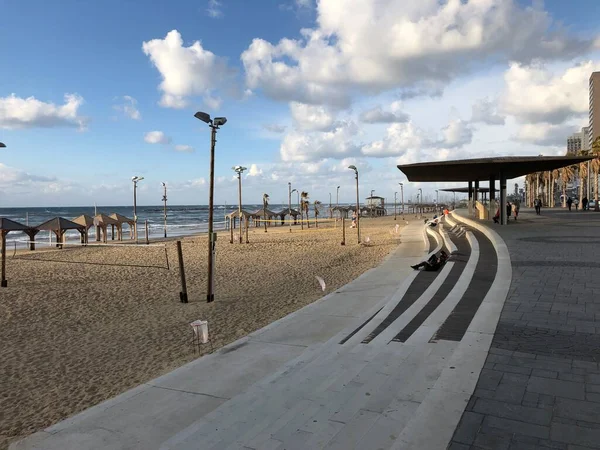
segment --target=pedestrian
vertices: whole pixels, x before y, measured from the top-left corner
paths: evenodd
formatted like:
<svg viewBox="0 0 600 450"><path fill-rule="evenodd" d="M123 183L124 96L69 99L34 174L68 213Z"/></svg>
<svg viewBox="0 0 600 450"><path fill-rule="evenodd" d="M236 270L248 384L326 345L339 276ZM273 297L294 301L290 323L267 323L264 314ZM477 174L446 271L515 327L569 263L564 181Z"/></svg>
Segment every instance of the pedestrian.
<svg viewBox="0 0 600 450"><path fill-rule="evenodd" d="M534 201L534 206L536 213L536 215L540 215L541 207L540 203L542 202L537 198L535 198Z"/></svg>
<svg viewBox="0 0 600 450"><path fill-rule="evenodd" d="M579 201L580 200L576 198L574 201L575 207L577 212L578 209Z"/></svg>
<svg viewBox="0 0 600 450"><path fill-rule="evenodd" d="M357 228L357 214L355 210L352 215L352 219L351 228Z"/></svg>
<svg viewBox="0 0 600 450"><path fill-rule="evenodd" d="M516 202L514 202L512 206L512 213L513 211L514 220L517 221L519 210L520 208L518 203Z"/></svg>
<svg viewBox="0 0 600 450"><path fill-rule="evenodd" d="M582 202L582 210L588 210L589 208L588 206L589 202L587 197L583 197Z"/></svg>
<svg viewBox="0 0 600 450"><path fill-rule="evenodd" d="M499 223L500 215L500 209L498 206L496 213L493 218L494 223Z"/></svg>
<svg viewBox="0 0 600 450"><path fill-rule="evenodd" d="M569 211L571 211L573 200L572 201L571 197L568 197L567 201L566 201Z"/></svg>
<svg viewBox="0 0 600 450"><path fill-rule="evenodd" d="M507 223L510 218L512 209L512 206L510 202L508 201L507 200L506 207L506 211Z"/></svg>

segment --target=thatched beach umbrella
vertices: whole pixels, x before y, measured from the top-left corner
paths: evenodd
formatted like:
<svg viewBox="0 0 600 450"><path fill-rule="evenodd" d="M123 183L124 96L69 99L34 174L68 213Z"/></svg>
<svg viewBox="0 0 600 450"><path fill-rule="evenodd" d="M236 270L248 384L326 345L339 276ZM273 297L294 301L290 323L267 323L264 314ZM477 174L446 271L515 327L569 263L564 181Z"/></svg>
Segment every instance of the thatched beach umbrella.
<svg viewBox="0 0 600 450"><path fill-rule="evenodd" d="M88 242L88 236L89 230L94 224L94 219L90 216L84 214L73 219L73 222L83 226L85 227L85 232L82 236L81 243L83 244L87 244Z"/></svg>
<svg viewBox="0 0 600 450"><path fill-rule="evenodd" d="M110 225L118 225L118 221L102 213L99 213L94 218L94 224L96 227L96 241L100 241L102 240L105 244L107 241L107 227Z"/></svg>
<svg viewBox="0 0 600 450"><path fill-rule="evenodd" d="M1 252L2 250L1 267L1 272L0 287L7 287L6 272L6 235L11 231L18 231L27 232L31 230L31 228L27 226L11 220L6 218L0 218Z"/></svg>
<svg viewBox="0 0 600 450"><path fill-rule="evenodd" d="M117 213L114 213L109 216L114 219L119 223L112 225L112 232L111 236L114 241L114 227L117 226L117 239L122 242L122 227L125 223L129 225L130 233L130 239L134 239L134 231L135 221L127 217Z"/></svg>

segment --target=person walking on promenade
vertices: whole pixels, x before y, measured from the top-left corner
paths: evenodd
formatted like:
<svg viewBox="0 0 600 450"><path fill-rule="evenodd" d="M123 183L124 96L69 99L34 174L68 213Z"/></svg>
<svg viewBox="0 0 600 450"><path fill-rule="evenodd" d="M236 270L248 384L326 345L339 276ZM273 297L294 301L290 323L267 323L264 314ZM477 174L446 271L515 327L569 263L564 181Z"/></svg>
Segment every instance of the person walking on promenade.
<svg viewBox="0 0 600 450"><path fill-rule="evenodd" d="M514 218L515 221L517 221L518 216L520 207L518 203L516 202L514 202L512 206L512 211Z"/></svg>
<svg viewBox="0 0 600 450"><path fill-rule="evenodd" d="M583 197L582 202L582 210L586 210L590 209L588 207L589 202L587 197Z"/></svg>
<svg viewBox="0 0 600 450"><path fill-rule="evenodd" d="M578 211L579 199L576 198L573 203L575 204L576 211Z"/></svg>
<svg viewBox="0 0 600 450"><path fill-rule="evenodd" d="M507 221L509 220L511 215L512 207L511 203L508 200L506 204L506 209Z"/></svg>
<svg viewBox="0 0 600 450"><path fill-rule="evenodd" d="M534 199L534 204L535 210L537 215L541 215L541 209L542 203L540 199L539 198L535 198L537 199Z"/></svg>
<svg viewBox="0 0 600 450"><path fill-rule="evenodd" d="M568 197L567 201L566 201L569 211L571 211L573 200L572 201L571 197Z"/></svg>

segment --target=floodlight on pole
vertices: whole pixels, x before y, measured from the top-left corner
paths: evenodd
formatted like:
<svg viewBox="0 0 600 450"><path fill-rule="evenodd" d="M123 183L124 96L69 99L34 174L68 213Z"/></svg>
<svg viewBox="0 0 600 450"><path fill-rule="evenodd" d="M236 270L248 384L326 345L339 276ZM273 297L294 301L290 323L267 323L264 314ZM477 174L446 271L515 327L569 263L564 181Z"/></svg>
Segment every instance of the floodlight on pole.
<svg viewBox="0 0 600 450"><path fill-rule="evenodd" d="M211 130L210 163L209 202L208 235L208 268L207 291L207 302L214 302L214 267L216 243L216 235L213 231L214 203L214 176L215 154L216 134L218 129L228 121L223 117L216 118L212 121L209 114L198 111L193 116L210 126Z"/></svg>
<svg viewBox="0 0 600 450"><path fill-rule="evenodd" d="M397 220L397 192L394 192L394 220Z"/></svg>
<svg viewBox="0 0 600 450"><path fill-rule="evenodd" d="M419 217L421 217L422 213L422 205L423 199L422 188L419 188L420 196L418 197L419 199Z"/></svg>
<svg viewBox="0 0 600 450"><path fill-rule="evenodd" d="M134 176L131 178L133 185L133 198L134 220L134 232L136 243L138 243L138 235L137 224L138 220L137 215L137 183L145 178L143 177L138 176Z"/></svg>
<svg viewBox="0 0 600 450"><path fill-rule="evenodd" d="M232 168L236 173L238 177L238 205L239 207L238 212L240 228L239 231L239 243L242 244L242 230L241 226L242 220L242 200L241 179L242 173L248 168L241 166L237 166L233 166Z"/></svg>
<svg viewBox="0 0 600 450"><path fill-rule="evenodd" d="M402 210L402 214L404 214L404 207L403 190L403 183L397 183L400 185L401 189L401 198Z"/></svg>
<svg viewBox="0 0 600 450"><path fill-rule="evenodd" d="M357 227L358 243L360 244L361 241L360 236L360 222L359 199L359 175L358 170L355 165L351 165L347 167L355 172L356 186L356 219Z"/></svg>
<svg viewBox="0 0 600 450"><path fill-rule="evenodd" d="M0 142L0 148L6 148L6 145L2 142Z"/></svg>
<svg viewBox="0 0 600 450"><path fill-rule="evenodd" d="M164 204L164 238L167 238L167 187L165 182L162 182L163 190L163 196L162 200Z"/></svg>

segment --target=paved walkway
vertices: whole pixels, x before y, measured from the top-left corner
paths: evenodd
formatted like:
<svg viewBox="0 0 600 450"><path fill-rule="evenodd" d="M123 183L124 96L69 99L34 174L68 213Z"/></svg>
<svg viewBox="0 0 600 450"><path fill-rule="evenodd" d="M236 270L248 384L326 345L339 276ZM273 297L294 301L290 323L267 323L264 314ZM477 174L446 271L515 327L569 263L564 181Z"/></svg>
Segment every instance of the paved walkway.
<svg viewBox="0 0 600 450"><path fill-rule="evenodd" d="M492 227L505 241L510 252L512 267L512 284L483 370L476 389L453 437L451 450L483 449L560 449L579 450L600 448L600 288L600 264L598 257L600 250L600 214L592 212L571 212L559 210L542 210L542 217L523 210L517 223L511 222L505 227Z"/></svg>
<svg viewBox="0 0 600 450"><path fill-rule="evenodd" d="M12 445L10 449L181 449L374 449L445 449L475 388L507 292L497 278L503 266L502 254L496 255L494 240L478 230L447 226L442 233L429 229L429 238L425 238L423 224L413 222L402 230L402 244L383 264L317 302L218 351ZM414 272L409 266L425 258L428 250L438 251L444 245L455 254L440 272Z"/></svg>

